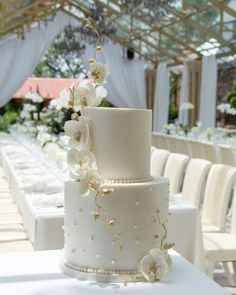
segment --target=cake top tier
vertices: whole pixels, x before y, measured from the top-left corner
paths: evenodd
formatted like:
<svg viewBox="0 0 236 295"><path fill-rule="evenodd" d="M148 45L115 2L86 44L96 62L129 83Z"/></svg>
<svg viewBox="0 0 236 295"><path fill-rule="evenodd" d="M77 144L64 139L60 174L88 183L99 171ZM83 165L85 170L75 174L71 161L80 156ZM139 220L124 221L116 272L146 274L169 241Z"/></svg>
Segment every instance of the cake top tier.
<svg viewBox="0 0 236 295"><path fill-rule="evenodd" d="M151 136L151 121L152 115L151 110L116 108L97 108L87 107L85 110L85 116L90 120L92 151L95 155L99 173L104 179L125 180L131 180L142 181L148 179L150 176L150 158Z"/></svg>

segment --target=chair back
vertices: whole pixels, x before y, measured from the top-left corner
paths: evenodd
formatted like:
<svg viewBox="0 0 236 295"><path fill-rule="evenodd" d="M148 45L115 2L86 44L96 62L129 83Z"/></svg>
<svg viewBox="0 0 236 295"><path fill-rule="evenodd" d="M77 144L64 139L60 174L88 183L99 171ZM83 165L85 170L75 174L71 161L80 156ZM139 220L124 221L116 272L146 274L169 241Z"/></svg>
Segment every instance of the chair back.
<svg viewBox="0 0 236 295"><path fill-rule="evenodd" d="M191 159L188 164L185 174L183 183L182 196L183 199L185 203L191 204L195 206L200 209L203 193L205 186L208 173L211 166L211 162L201 159Z"/></svg>
<svg viewBox="0 0 236 295"><path fill-rule="evenodd" d="M233 148L229 146L223 144L219 144L218 147L219 147L219 151L222 164L233 166L236 166L235 159L235 152Z"/></svg>
<svg viewBox="0 0 236 295"><path fill-rule="evenodd" d="M170 154L170 152L166 150L158 149L154 147L152 147L151 154L151 175L156 176L163 176L164 170L168 157Z"/></svg>
<svg viewBox="0 0 236 295"><path fill-rule="evenodd" d="M235 185L236 179L236 168L235 168L221 164L214 164L211 168L208 176L204 196L203 204L202 217L203 222L211 223L219 228L219 231L223 231L225 226L225 222L228 208L231 195L232 195L232 191Z"/></svg>
<svg viewBox="0 0 236 295"><path fill-rule="evenodd" d="M171 153L173 154L170 154L167 160L166 165L164 171L164 176L168 178L169 179L170 187L170 194L176 194L180 192L181 190L184 173L189 159L189 157L185 155L175 153Z"/></svg>

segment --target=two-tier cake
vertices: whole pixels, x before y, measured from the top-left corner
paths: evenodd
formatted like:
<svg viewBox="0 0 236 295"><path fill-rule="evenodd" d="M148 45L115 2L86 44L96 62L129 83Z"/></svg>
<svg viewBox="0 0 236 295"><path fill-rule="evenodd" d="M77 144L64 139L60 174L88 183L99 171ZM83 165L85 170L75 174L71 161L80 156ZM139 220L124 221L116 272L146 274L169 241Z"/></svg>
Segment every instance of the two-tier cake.
<svg viewBox="0 0 236 295"><path fill-rule="evenodd" d="M93 279L99 281L116 282L133 281L146 279L150 281L161 280L167 273L170 259L166 251L172 246L168 241L167 232L169 191L167 178L153 178L150 174L151 124L151 110L103 108L84 107L84 116L89 127L90 140L84 139L90 142L90 149L96 160L96 168L99 175L99 181L87 176L79 180L65 182L65 241L64 254L61 265L63 272L68 275L83 279ZM84 168L91 157L87 156L86 160L82 158L77 162ZM89 190L84 194L81 189L82 184L89 184ZM71 162L77 157L76 153L69 157Z"/></svg>

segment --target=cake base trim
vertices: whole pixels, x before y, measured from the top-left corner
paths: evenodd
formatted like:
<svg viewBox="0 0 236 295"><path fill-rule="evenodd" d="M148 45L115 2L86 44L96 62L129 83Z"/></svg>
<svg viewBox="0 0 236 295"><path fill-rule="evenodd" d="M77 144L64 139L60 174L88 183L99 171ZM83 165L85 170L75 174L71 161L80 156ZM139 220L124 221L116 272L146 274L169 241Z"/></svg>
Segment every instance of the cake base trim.
<svg viewBox="0 0 236 295"><path fill-rule="evenodd" d="M75 264L65 262L64 260L61 260L60 265L60 267L63 273L69 276L77 278L83 280L89 280L101 282L116 283L134 282L137 281L144 281L144 279L140 272L137 270L111 270L95 268L85 267L81 267Z"/></svg>
<svg viewBox="0 0 236 295"><path fill-rule="evenodd" d="M149 182L153 180L153 177L149 176L151 177L136 179L105 179L104 182L106 184L114 184L118 183L116 184L131 183L138 183Z"/></svg>

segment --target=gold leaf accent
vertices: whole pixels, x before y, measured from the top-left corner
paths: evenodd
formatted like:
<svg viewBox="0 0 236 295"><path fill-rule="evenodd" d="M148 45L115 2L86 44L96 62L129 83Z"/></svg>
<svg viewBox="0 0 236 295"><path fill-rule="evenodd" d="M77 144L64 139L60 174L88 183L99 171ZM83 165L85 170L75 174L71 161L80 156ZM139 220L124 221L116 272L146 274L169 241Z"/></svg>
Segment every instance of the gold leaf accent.
<svg viewBox="0 0 236 295"><path fill-rule="evenodd" d="M100 217L100 213L98 211L93 214L95 220L96 220Z"/></svg>
<svg viewBox="0 0 236 295"><path fill-rule="evenodd" d="M115 220L113 219L109 219L108 217L107 222L108 226L113 226L115 222Z"/></svg>
<svg viewBox="0 0 236 295"><path fill-rule="evenodd" d="M165 243L163 247L163 249L168 250L174 247L175 245L175 243Z"/></svg>
<svg viewBox="0 0 236 295"><path fill-rule="evenodd" d="M91 64L95 62L95 60L91 58L91 59L88 60L88 64Z"/></svg>
<svg viewBox="0 0 236 295"><path fill-rule="evenodd" d="M160 237L156 234L154 234L153 237L154 239L158 239Z"/></svg>
<svg viewBox="0 0 236 295"><path fill-rule="evenodd" d="M102 51L102 47L101 46L97 46L96 49L97 52L101 52Z"/></svg>
<svg viewBox="0 0 236 295"><path fill-rule="evenodd" d="M73 120L74 120L78 121L79 119L79 115L76 113L72 113L71 118Z"/></svg>
<svg viewBox="0 0 236 295"><path fill-rule="evenodd" d="M113 191L113 189L108 189L110 188L106 189L102 189L100 193L102 197L105 197L110 195Z"/></svg>

